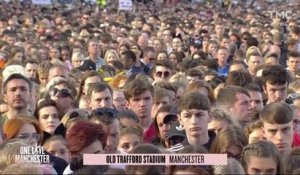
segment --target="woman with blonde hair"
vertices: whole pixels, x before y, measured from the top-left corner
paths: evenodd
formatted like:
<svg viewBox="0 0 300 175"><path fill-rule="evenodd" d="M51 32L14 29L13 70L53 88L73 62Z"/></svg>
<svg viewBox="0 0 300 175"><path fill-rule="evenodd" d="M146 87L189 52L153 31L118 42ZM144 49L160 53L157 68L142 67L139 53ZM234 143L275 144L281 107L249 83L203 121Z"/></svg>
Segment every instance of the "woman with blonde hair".
<svg viewBox="0 0 300 175"><path fill-rule="evenodd" d="M107 50L104 57L105 63L108 65L113 66L113 62L115 61L119 61L120 60L118 55L116 51L112 50Z"/></svg>

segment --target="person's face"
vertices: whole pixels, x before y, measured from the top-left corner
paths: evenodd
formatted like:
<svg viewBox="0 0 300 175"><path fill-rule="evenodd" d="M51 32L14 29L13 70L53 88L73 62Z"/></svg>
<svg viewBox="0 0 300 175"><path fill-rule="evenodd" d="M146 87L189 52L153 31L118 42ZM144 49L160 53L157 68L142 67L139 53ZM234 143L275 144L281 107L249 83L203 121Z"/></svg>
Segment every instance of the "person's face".
<svg viewBox="0 0 300 175"><path fill-rule="evenodd" d="M148 46L148 42L146 38L144 37L139 37L138 41L138 45L143 49L147 47Z"/></svg>
<svg viewBox="0 0 300 175"><path fill-rule="evenodd" d="M259 56L251 56L248 61L248 69L252 72L254 73L257 67L261 64L262 64L262 58Z"/></svg>
<svg viewBox="0 0 300 175"><path fill-rule="evenodd" d="M241 70L245 70L245 67L241 64L233 64L235 65L231 65L229 71L229 72Z"/></svg>
<svg viewBox="0 0 300 175"><path fill-rule="evenodd" d="M278 65L279 63L277 58L275 57L269 57L265 60L265 64L270 65Z"/></svg>
<svg viewBox="0 0 300 175"><path fill-rule="evenodd" d="M178 38L174 38L172 42L172 44L173 50L177 50L178 51L181 47L182 43L180 39Z"/></svg>
<svg viewBox="0 0 300 175"><path fill-rule="evenodd" d="M267 81L264 87L263 87L266 94L267 95L268 103L274 102L285 101L287 96L287 89L288 83L281 85L273 85L271 84Z"/></svg>
<svg viewBox="0 0 300 175"><path fill-rule="evenodd" d="M236 36L232 35L230 37L230 41L231 43L235 43L239 40L238 39Z"/></svg>
<svg viewBox="0 0 300 175"><path fill-rule="evenodd" d="M234 158L238 160L239 160L242 152L242 149L238 146L233 143L231 145L224 150L221 150L221 153L226 153L228 157Z"/></svg>
<svg viewBox="0 0 300 175"><path fill-rule="evenodd" d="M9 45L14 45L16 43L17 39L14 37L7 37L6 40Z"/></svg>
<svg viewBox="0 0 300 175"><path fill-rule="evenodd" d="M46 106L48 107L41 108L39 111L39 124L42 130L51 134L53 134L55 130L59 124L60 120L57 108L53 106Z"/></svg>
<svg viewBox="0 0 300 175"><path fill-rule="evenodd" d="M119 150L123 150L124 152L128 153L136 146L140 144L141 144L141 138L139 138L139 136L135 134L126 134L122 136L121 135L118 148Z"/></svg>
<svg viewBox="0 0 300 175"><path fill-rule="evenodd" d="M264 131L260 128L256 128L258 129L254 129L249 135L249 139L248 140L249 144L253 143L258 140L265 140L263 132Z"/></svg>
<svg viewBox="0 0 300 175"><path fill-rule="evenodd" d="M154 65L155 61L155 53L153 52L149 52L144 59L145 63L145 64L149 65L147 64Z"/></svg>
<svg viewBox="0 0 300 175"><path fill-rule="evenodd" d="M274 143L278 149L278 151L285 154L289 153L292 147L293 137L293 124L291 120L289 123L285 124L272 124L265 122L263 124L263 132L265 139Z"/></svg>
<svg viewBox="0 0 300 175"><path fill-rule="evenodd" d="M267 174L276 175L277 173L277 166L275 160L271 158L264 157L250 156L249 161L247 164L246 173L249 174L260 174L264 175Z"/></svg>
<svg viewBox="0 0 300 175"><path fill-rule="evenodd" d="M28 78L36 78L38 65L37 64L33 64L29 63L28 64L27 63L25 67L26 73Z"/></svg>
<svg viewBox="0 0 300 175"><path fill-rule="evenodd" d="M138 122L132 119L126 117L122 117L121 119L120 117L120 122L121 126L132 127L134 127L139 124Z"/></svg>
<svg viewBox="0 0 300 175"><path fill-rule="evenodd" d="M172 65L177 65L178 64L178 60L176 55L174 54L170 54L169 56L169 60L174 64Z"/></svg>
<svg viewBox="0 0 300 175"><path fill-rule="evenodd" d="M62 60L65 61L70 59L69 56L69 51L67 50L62 50L61 52Z"/></svg>
<svg viewBox="0 0 300 175"><path fill-rule="evenodd" d="M46 85L48 81L48 77L45 75L40 74L39 76L39 80L41 83L41 85Z"/></svg>
<svg viewBox="0 0 300 175"><path fill-rule="evenodd" d="M157 60L162 60L167 59L167 54L165 53L159 53L157 56Z"/></svg>
<svg viewBox="0 0 300 175"><path fill-rule="evenodd" d="M170 126L169 124L165 124L163 121L166 115L168 115L168 112L160 112L162 113L158 113L157 116L157 123L159 131L160 138L163 140L165 140L167 137L168 131L170 130Z"/></svg>
<svg viewBox="0 0 300 175"><path fill-rule="evenodd" d="M211 53L215 53L217 49L217 46L214 44L210 44L208 48L208 52Z"/></svg>
<svg viewBox="0 0 300 175"><path fill-rule="evenodd" d="M55 94L54 93L51 97L51 99L55 101L57 105L58 110L61 112L65 112L69 109L71 108L73 100L71 97L72 96L63 97L59 96L59 93ZM59 90L64 89L68 90L69 94L71 94L69 89L63 84L59 84L61 85L56 85L55 88L57 88Z"/></svg>
<svg viewBox="0 0 300 175"><path fill-rule="evenodd" d="M43 61L47 60L48 55L46 54L48 54L47 51L48 50L42 49L38 50L38 52L41 60L43 60Z"/></svg>
<svg viewBox="0 0 300 175"><path fill-rule="evenodd" d="M215 30L216 34L219 36L221 36L224 32L224 27L221 25L216 25Z"/></svg>
<svg viewBox="0 0 300 175"><path fill-rule="evenodd" d="M81 17L81 21L83 25L85 25L89 22L90 18L90 16L85 14Z"/></svg>
<svg viewBox="0 0 300 175"><path fill-rule="evenodd" d="M208 111L196 109L190 109L186 110L183 110L180 114L179 121L182 126L183 126L186 133L188 137L193 137L198 138L202 135L207 133L208 127L209 115Z"/></svg>
<svg viewBox="0 0 300 175"><path fill-rule="evenodd" d="M82 62L84 60L78 57L77 58L73 58L72 60L72 64L74 68L76 68L80 67L80 66Z"/></svg>
<svg viewBox="0 0 300 175"><path fill-rule="evenodd" d="M23 140L27 142L31 145L33 146L37 145L37 144L39 140L40 136L37 132L35 128L32 124L27 124L23 125L19 130L19 133L18 131L17 137L22 139Z"/></svg>
<svg viewBox="0 0 300 175"><path fill-rule="evenodd" d="M190 84L196 81L200 80L198 76L187 76L187 80L189 81L189 85Z"/></svg>
<svg viewBox="0 0 300 175"><path fill-rule="evenodd" d="M87 94L88 88L89 88L91 84L99 82L101 82L101 81L100 77L96 76L92 76L92 77L87 78L84 83L84 85L82 89L84 94Z"/></svg>
<svg viewBox="0 0 300 175"><path fill-rule="evenodd" d="M217 56L218 64L221 66L225 66L227 63L228 55L228 51L224 49L221 49L217 51Z"/></svg>
<svg viewBox="0 0 300 175"><path fill-rule="evenodd" d="M25 80L21 79L14 79L10 81L9 81L6 86L6 92L4 95L4 99L10 108L15 108L13 109L21 110L26 108L28 103L30 102L31 96L28 83Z"/></svg>
<svg viewBox="0 0 300 175"><path fill-rule="evenodd" d="M162 37L166 43L170 43L168 42L172 41L171 31L167 30L165 30L164 32L163 30Z"/></svg>
<svg viewBox="0 0 300 175"><path fill-rule="evenodd" d="M224 121L218 120L211 120L208 124L208 130L212 130L213 131L217 134L221 132L222 131L223 131L228 127L228 123Z"/></svg>
<svg viewBox="0 0 300 175"><path fill-rule="evenodd" d="M264 106L263 105L262 94L260 92L256 91L249 91L250 97L250 108L254 109L256 111L260 111L262 110Z"/></svg>
<svg viewBox="0 0 300 175"><path fill-rule="evenodd" d="M100 51L100 47L98 42L91 41L90 43L89 41L88 48L88 53L93 55L97 55L99 52Z"/></svg>
<svg viewBox="0 0 300 175"><path fill-rule="evenodd" d="M15 54L13 59L19 62L23 62L22 61L24 58L24 54L21 52L19 52Z"/></svg>
<svg viewBox="0 0 300 175"><path fill-rule="evenodd" d="M107 61L106 59L107 63L112 63L112 62L117 60L117 57L114 53L110 52L107 56Z"/></svg>
<svg viewBox="0 0 300 175"><path fill-rule="evenodd" d="M59 67L54 67L56 68L50 69L48 77L49 81L53 78L56 77L61 77L66 78L68 77L68 73L66 69L63 69Z"/></svg>
<svg viewBox="0 0 300 175"><path fill-rule="evenodd" d="M153 45L154 48L156 52L157 52L161 51L162 45L161 47L161 42L158 40L154 40Z"/></svg>
<svg viewBox="0 0 300 175"><path fill-rule="evenodd" d="M287 61L287 63L288 69L294 73L300 68L300 57L290 57Z"/></svg>
<svg viewBox="0 0 300 175"><path fill-rule="evenodd" d="M104 153L103 147L102 143L98 140L95 140L94 142L87 146L83 148L80 152L80 154L99 154Z"/></svg>
<svg viewBox="0 0 300 175"><path fill-rule="evenodd" d="M143 119L151 116L151 111L153 103L153 98L151 92L148 90L144 92L129 99L129 103L128 105L129 109L133 110L138 116L139 118Z"/></svg>
<svg viewBox="0 0 300 175"><path fill-rule="evenodd" d="M108 134L107 140L107 144L105 148L105 152L108 154L111 153L115 153L117 152L117 148L119 144L120 134L120 129L119 131L120 125L119 127L119 122L116 118L110 125L104 127L106 128L103 129L106 129Z"/></svg>
<svg viewBox="0 0 300 175"><path fill-rule="evenodd" d="M119 49L119 52L120 54L123 53L123 52L128 50L125 46L121 46Z"/></svg>
<svg viewBox="0 0 300 175"><path fill-rule="evenodd" d="M50 51L50 58L53 59L59 59L60 53L58 52L60 51L54 48L53 47Z"/></svg>
<svg viewBox="0 0 300 175"><path fill-rule="evenodd" d="M126 110L127 108L127 103L124 93L121 91L116 90L114 91L113 92L113 103L114 107L118 110Z"/></svg>
<svg viewBox="0 0 300 175"><path fill-rule="evenodd" d="M100 92L92 92L90 103L89 105L92 110L99 108L103 108L104 107L113 109L111 108L113 108L112 95L109 89L107 87L104 91Z"/></svg>
<svg viewBox="0 0 300 175"><path fill-rule="evenodd" d="M188 175L186 174L191 175L197 175L197 173L189 171L190 170L176 170L174 174L175 175Z"/></svg>
<svg viewBox="0 0 300 175"><path fill-rule="evenodd" d="M153 77L155 81L156 80L168 80L170 78L171 74L171 70L165 67L161 66L156 66L156 70Z"/></svg>
<svg viewBox="0 0 300 175"><path fill-rule="evenodd" d="M122 65L123 63L124 69L126 69L127 70L131 68L133 64L133 61L132 60L127 58L123 55L122 54L120 58L121 58Z"/></svg>
<svg viewBox="0 0 300 175"><path fill-rule="evenodd" d="M221 46L224 47L228 48L228 44L230 43L230 39L228 38L223 38L221 42Z"/></svg>
<svg viewBox="0 0 300 175"><path fill-rule="evenodd" d="M231 114L235 114L234 115L238 121L240 121L247 122L251 120L250 115L252 111L250 107L250 97L245 94L239 93L237 93L236 96L236 100L233 105L229 108L229 112L230 110Z"/></svg>
<svg viewBox="0 0 300 175"><path fill-rule="evenodd" d="M59 140L55 140L48 143L47 149L46 147L47 152L48 152L52 155L63 159L67 162L71 161L70 160L70 155L69 151L66 146L62 143L63 142Z"/></svg>
<svg viewBox="0 0 300 175"><path fill-rule="evenodd" d="M158 110L161 106L171 104L170 99L169 97L162 97L164 98L156 99L155 101L152 108L152 117L154 114L155 116Z"/></svg>

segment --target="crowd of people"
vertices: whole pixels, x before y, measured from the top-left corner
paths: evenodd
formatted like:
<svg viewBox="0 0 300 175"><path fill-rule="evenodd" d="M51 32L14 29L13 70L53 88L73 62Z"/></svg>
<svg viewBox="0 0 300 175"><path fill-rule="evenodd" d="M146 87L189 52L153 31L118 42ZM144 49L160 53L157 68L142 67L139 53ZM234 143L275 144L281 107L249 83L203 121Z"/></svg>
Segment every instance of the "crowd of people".
<svg viewBox="0 0 300 175"><path fill-rule="evenodd" d="M250 1L201 1L201 3L185 0L169 1L159 1L135 2L132 11L119 10L117 1L94 4L75 1L73 5L55 4L48 6L39 6L17 1L8 2L0 1L0 69L1 73L0 122L0 173L5 174L172 174L300 174L300 49L299 2L271 2L263 0ZM228 160L227 165L210 166L192 165L125 165L83 165L83 154L227 154ZM20 163L16 158L23 146L43 146L50 162L44 164Z"/></svg>

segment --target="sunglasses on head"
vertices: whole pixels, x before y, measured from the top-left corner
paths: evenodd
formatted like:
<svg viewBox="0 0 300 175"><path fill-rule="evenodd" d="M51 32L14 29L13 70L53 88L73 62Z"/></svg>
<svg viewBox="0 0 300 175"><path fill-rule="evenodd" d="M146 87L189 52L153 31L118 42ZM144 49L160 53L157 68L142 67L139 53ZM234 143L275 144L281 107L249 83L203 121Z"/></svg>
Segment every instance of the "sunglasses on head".
<svg viewBox="0 0 300 175"><path fill-rule="evenodd" d="M60 98L71 97L71 94L68 89L60 89L54 88L50 91L50 95L52 96L56 96Z"/></svg>
<svg viewBox="0 0 300 175"><path fill-rule="evenodd" d="M162 76L167 77L168 77L172 74L168 71L163 72L161 71L157 71L156 74L156 76L161 78Z"/></svg>
<svg viewBox="0 0 300 175"><path fill-rule="evenodd" d="M117 118L118 111L114 109L106 108L99 108L92 111L92 116L102 116L107 115L108 117Z"/></svg>

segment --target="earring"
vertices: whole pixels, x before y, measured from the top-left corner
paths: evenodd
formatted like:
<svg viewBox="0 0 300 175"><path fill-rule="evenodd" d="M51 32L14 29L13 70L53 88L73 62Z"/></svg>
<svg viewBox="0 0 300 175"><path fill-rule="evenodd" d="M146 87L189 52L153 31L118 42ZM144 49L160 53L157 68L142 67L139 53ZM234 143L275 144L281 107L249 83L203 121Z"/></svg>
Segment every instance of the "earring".
<svg viewBox="0 0 300 175"><path fill-rule="evenodd" d="M176 125L176 130L179 131L183 131L184 129L185 128L181 125L177 126Z"/></svg>

